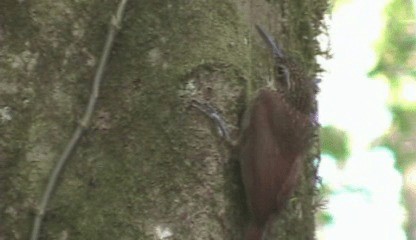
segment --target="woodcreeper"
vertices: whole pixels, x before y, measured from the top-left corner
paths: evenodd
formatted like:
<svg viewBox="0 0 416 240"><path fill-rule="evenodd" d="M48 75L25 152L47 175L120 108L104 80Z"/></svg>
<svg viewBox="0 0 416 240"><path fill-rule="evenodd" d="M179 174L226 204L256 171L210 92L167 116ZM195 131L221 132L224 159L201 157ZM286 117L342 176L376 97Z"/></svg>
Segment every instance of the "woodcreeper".
<svg viewBox="0 0 416 240"><path fill-rule="evenodd" d="M273 54L276 89L265 87L258 90L255 96L244 112L238 141L232 141L221 117L210 106L195 102L195 106L205 113L215 122L224 138L237 148L241 171L248 207L251 217L245 233L244 240L262 240L264 229L272 215L276 216L284 207L296 188L303 160L312 142L314 127L316 123L316 110L315 95L317 91L316 81L308 77L303 70L294 60L287 56L275 41L261 27L256 26L257 31L271 49Z"/></svg>

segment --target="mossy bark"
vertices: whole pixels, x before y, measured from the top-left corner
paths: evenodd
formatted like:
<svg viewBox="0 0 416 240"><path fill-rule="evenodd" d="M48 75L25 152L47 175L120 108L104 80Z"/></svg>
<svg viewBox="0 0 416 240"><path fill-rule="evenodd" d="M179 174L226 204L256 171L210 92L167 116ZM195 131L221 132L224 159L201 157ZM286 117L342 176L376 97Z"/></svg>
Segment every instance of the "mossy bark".
<svg viewBox="0 0 416 240"><path fill-rule="evenodd" d="M247 86L263 87L271 76L269 52L254 31L253 24L260 24L273 31L287 50L298 56L311 73L316 72L314 57L318 53L316 39L327 2L322 0L272 1L203 0L189 1L131 1L113 49L91 126L66 165L46 213L40 239L165 239L209 239L241 239L246 218L244 196L239 176L238 162L216 134L211 122L202 114L188 105L191 99L208 101L219 109L237 132L239 117L245 105ZM103 0L23 1L5 0L0 3L0 121L0 239L27 239L31 228L35 210L51 170L77 124L88 100L93 76L105 39L109 22L116 9L117 1ZM307 160L303 181L294 199L276 223L273 232L282 239L312 239L314 230L314 187L312 183L315 166L311 160Z"/></svg>

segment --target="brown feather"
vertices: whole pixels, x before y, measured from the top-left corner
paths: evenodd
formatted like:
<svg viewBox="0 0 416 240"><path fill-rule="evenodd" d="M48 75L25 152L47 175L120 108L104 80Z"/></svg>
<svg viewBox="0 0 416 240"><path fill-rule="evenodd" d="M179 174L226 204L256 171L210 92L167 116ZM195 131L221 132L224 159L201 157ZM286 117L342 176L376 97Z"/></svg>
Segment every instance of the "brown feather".
<svg viewBox="0 0 416 240"><path fill-rule="evenodd" d="M310 121L308 116L293 109L286 101L282 93L269 89L261 89L246 113L239 147L242 177L244 185L249 209L252 215L252 225L264 227L272 214L278 214L282 209L291 195L297 183L302 156L305 154L308 146L306 143L311 127L309 123Z"/></svg>

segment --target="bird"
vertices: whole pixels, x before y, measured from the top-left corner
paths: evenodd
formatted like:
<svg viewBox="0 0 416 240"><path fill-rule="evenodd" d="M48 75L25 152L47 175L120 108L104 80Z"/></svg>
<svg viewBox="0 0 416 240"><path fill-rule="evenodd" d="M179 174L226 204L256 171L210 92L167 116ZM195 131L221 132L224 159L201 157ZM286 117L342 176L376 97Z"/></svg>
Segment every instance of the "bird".
<svg viewBox="0 0 416 240"><path fill-rule="evenodd" d="M247 201L247 206L250 213L250 221L245 230L244 240L261 240L267 224L273 216L278 216L293 193L298 183L303 160L310 147L316 118L316 105L314 98L316 91L315 82L305 74L305 72L298 63L284 53L282 49L274 39L263 30L260 26L256 25L257 31L271 49L274 60L274 67L276 88L264 87L258 90L246 109L242 121L239 140L237 145L243 184Z"/></svg>

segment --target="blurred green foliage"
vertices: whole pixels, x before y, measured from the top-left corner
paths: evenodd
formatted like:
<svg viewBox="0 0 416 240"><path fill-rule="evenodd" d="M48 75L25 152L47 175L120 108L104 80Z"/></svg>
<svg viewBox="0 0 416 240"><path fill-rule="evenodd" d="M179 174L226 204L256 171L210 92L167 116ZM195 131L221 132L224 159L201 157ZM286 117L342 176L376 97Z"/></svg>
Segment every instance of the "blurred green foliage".
<svg viewBox="0 0 416 240"><path fill-rule="evenodd" d="M416 150L414 146L416 145L416 140L414 136L416 136L416 109L412 110L406 109L399 105L391 106L392 113L394 117L393 120L393 126L391 127L391 131L384 136L381 141L381 145L385 146L392 150L394 154L396 161L395 165L398 170L403 173L407 167L412 165L416 158Z"/></svg>
<svg viewBox="0 0 416 240"><path fill-rule="evenodd" d="M416 73L414 70L416 65L415 52L416 43L415 26L415 16L413 4L413 1L409 0L393 0L386 9L386 22L385 31L381 40L378 45L376 50L379 56L378 62L373 70L368 74L372 76L380 74L387 76L393 87L401 76L411 74L414 78Z"/></svg>
<svg viewBox="0 0 416 240"><path fill-rule="evenodd" d="M384 135L379 143L391 149L395 156L396 161L395 165L398 170L403 174L407 173L408 168L415 164L416 158L416 116L416 104L415 100L408 100L403 96L406 92L416 96L416 92L409 91L416 80L416 21L414 1L410 0L392 0L386 9L386 23L384 34L377 47L378 62L374 68L369 73L370 76L377 76L386 79L390 85L390 94L391 98L389 104L390 109L393 116L393 123L388 132ZM411 199L404 197L414 195L414 191L405 180L403 189L403 200L408 212L408 218L405 227L408 239L416 239L415 229L416 223L415 205ZM404 179L406 179L407 175L403 175Z"/></svg>
<svg viewBox="0 0 416 240"><path fill-rule="evenodd" d="M416 152L413 147L416 141L413 137L416 133L416 103L410 103L402 101L403 89L406 89L405 81L416 81L416 17L413 4L414 2L410 0L392 0L386 9L386 24L383 36L380 40L376 49L378 56L378 61L375 67L369 73L370 76L382 76L387 80L390 85L390 91L391 99L389 105L393 118L393 123L390 130L381 140L381 144L389 148L394 152L396 159L396 166L399 171L403 172L408 164L416 159Z"/></svg>
<svg viewBox="0 0 416 240"><path fill-rule="evenodd" d="M318 216L317 214L317 221L319 225L322 225L329 224L333 223L334 219L332 215L328 212L326 211L321 212Z"/></svg>
<svg viewBox="0 0 416 240"><path fill-rule="evenodd" d="M338 8L347 3L351 2L351 0L330 0L331 4L333 7L333 11L335 12Z"/></svg>
<svg viewBox="0 0 416 240"><path fill-rule="evenodd" d="M332 126L326 126L320 129L320 133L321 145L322 149L322 153L331 155L341 163L345 162L345 161L349 155L348 136L346 132L336 128Z"/></svg>
<svg viewBox="0 0 416 240"><path fill-rule="evenodd" d="M390 87L390 92L389 107L393 117L393 122L388 132L374 143L373 147L382 146L388 147L395 155L396 163L396 167L400 172L404 173L408 167L415 163L416 159L416 102L410 102L403 96L405 91L410 89L408 83L416 82L416 26L415 1L409 0L391 0L385 10L385 26L383 34L375 48L378 58L374 68L369 71L368 75L371 77L376 77L387 81ZM347 133L332 126L321 128L322 153L331 155L340 163L345 162L349 154ZM416 239L414 235L411 226L416 226L416 220L409 218L405 226L407 233L409 239ZM333 217L325 211L317 216L317 221L330 223ZM351 0L332 0L334 12L345 3ZM409 216L414 216L414 204L407 202L406 206L409 212ZM360 189L349 189L353 191L360 191ZM416 91L410 94L416 95ZM367 94L371 95L371 91Z"/></svg>

